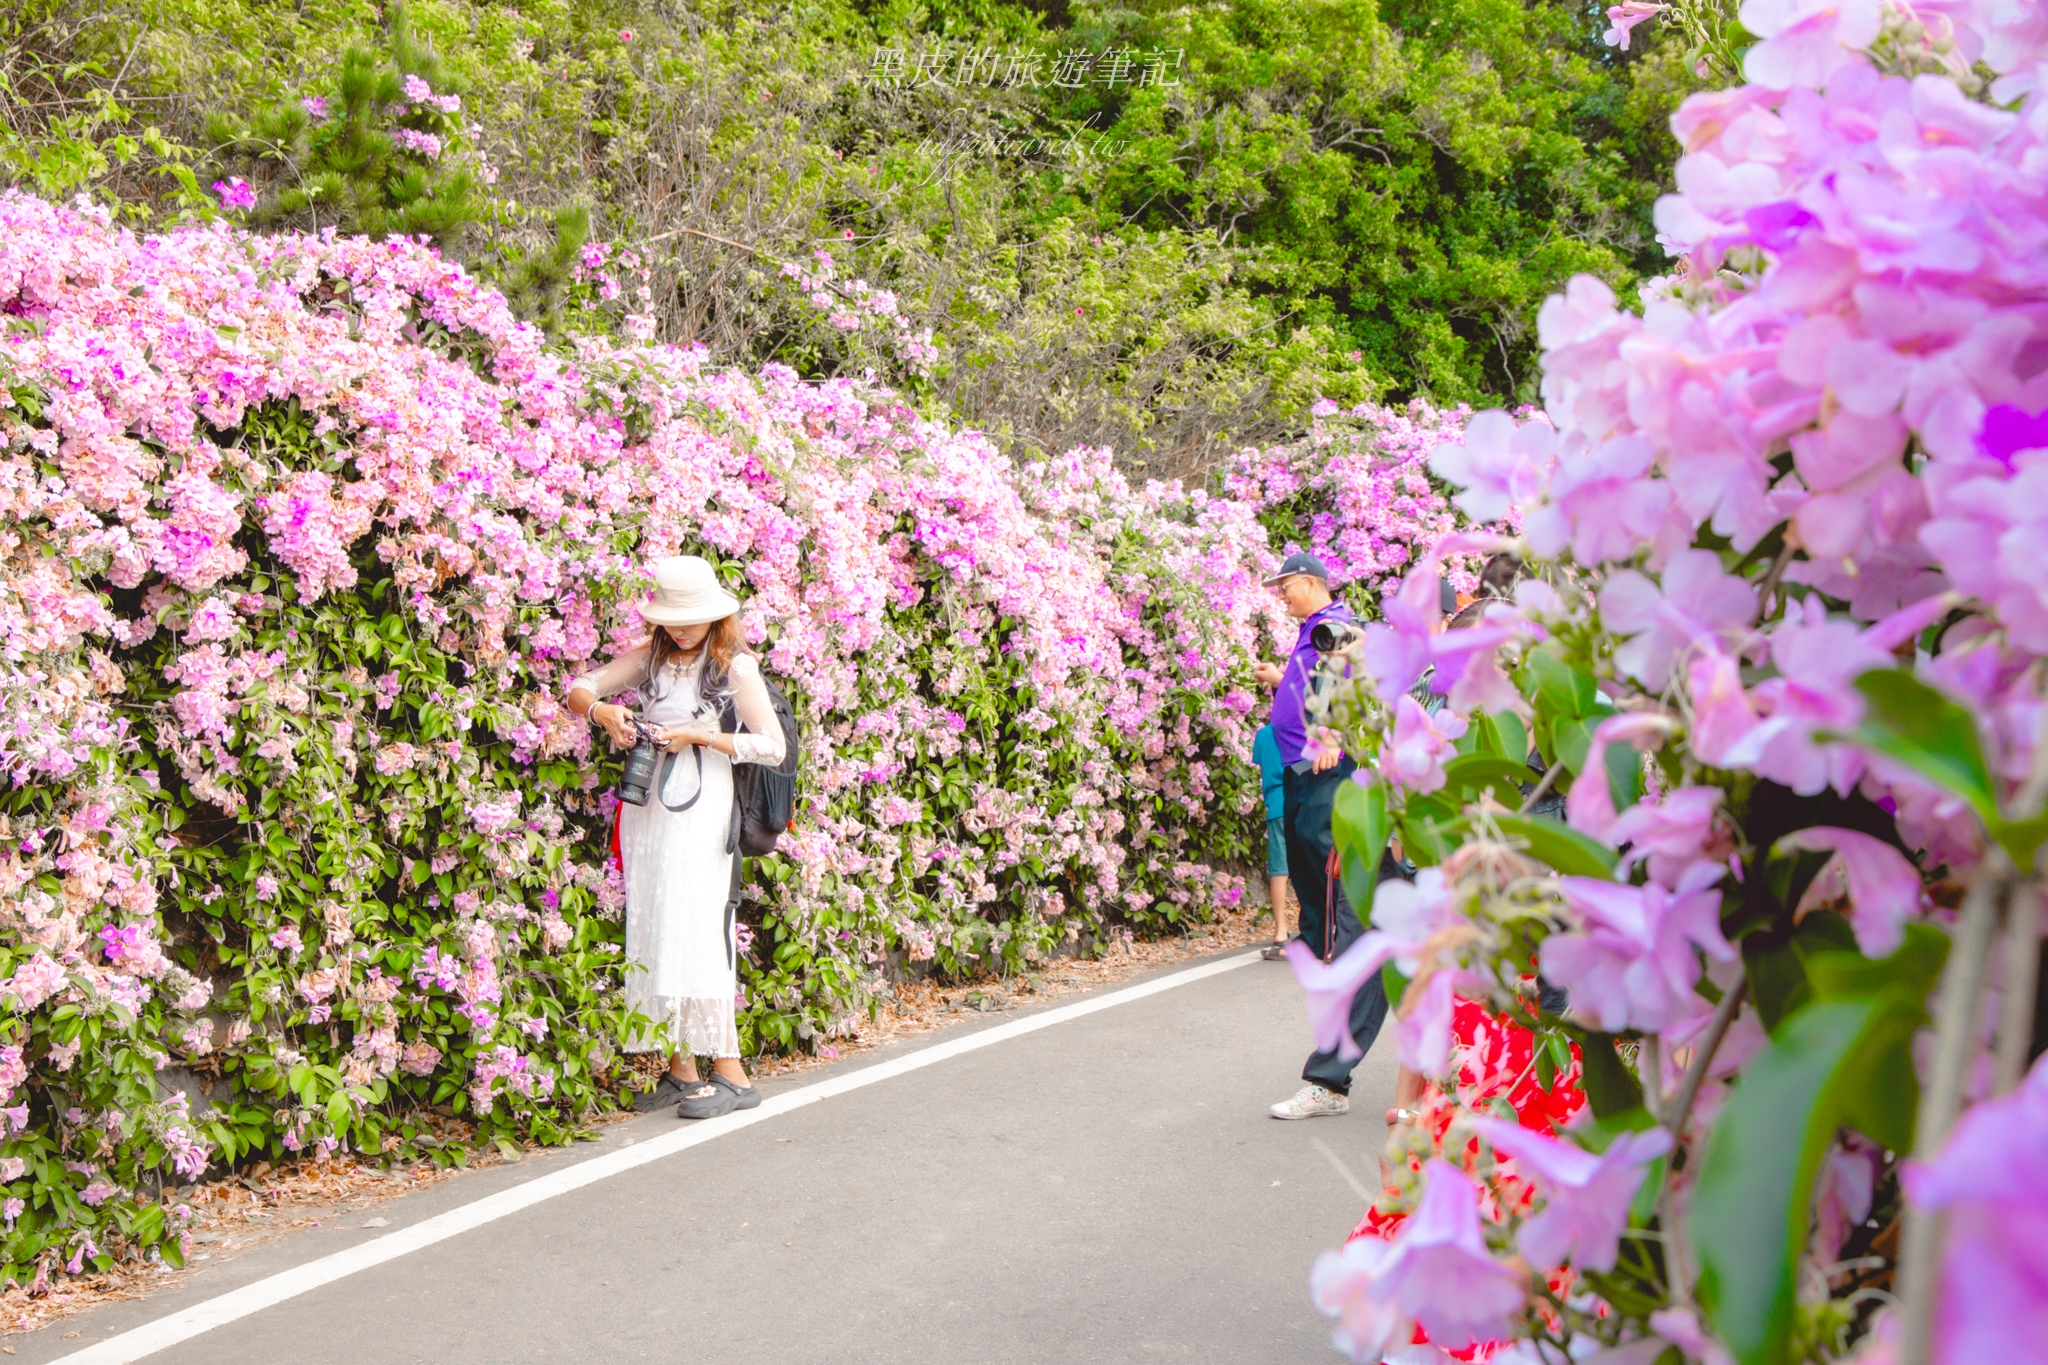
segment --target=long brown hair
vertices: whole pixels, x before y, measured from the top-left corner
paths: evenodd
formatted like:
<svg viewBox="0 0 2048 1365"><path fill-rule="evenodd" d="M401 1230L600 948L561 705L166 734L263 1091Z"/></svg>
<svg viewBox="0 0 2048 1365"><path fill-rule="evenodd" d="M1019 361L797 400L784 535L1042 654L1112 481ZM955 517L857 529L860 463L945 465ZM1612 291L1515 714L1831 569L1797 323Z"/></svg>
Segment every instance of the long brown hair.
<svg viewBox="0 0 2048 1365"><path fill-rule="evenodd" d="M708 658L706 673L706 691L723 691L734 658L743 650L744 643L735 613L711 623L702 647ZM666 626L656 626L651 639L648 672L650 682L659 677L667 663L681 654L681 648Z"/></svg>

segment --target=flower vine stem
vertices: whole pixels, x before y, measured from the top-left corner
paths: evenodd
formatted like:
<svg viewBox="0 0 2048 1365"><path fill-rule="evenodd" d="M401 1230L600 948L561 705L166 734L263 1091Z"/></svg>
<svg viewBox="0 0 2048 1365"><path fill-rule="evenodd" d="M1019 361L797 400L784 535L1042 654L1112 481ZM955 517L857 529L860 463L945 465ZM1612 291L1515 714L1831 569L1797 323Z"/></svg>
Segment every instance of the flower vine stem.
<svg viewBox="0 0 2048 1365"><path fill-rule="evenodd" d="M1560 762L1552 762L1543 774L1536 786L1531 790L1518 809L1517 814L1528 814L1534 806L1551 788L1555 783L1558 773L1563 770Z"/></svg>
<svg viewBox="0 0 2048 1365"><path fill-rule="evenodd" d="M2033 1030L2041 946L2042 888L2038 882L2031 881L2015 886L2006 905L2006 940L2002 956L2005 972L1999 1032L1996 1045L1994 1094L2004 1095L2016 1088L2026 1069Z"/></svg>
<svg viewBox="0 0 2048 1365"><path fill-rule="evenodd" d="M1688 1234L1675 1195L1676 1182L1683 1165L1681 1144L1690 1113L1713 1059L1749 989L1746 976L1725 991L1706 1032L1692 1058L1675 1097L1656 1118L1673 1135L1673 1159L1667 1164L1664 1187L1658 1202L1659 1223L1665 1233L1666 1260L1668 1288L1676 1305L1688 1308L1694 1306L1691 1288L1694 1276L1690 1262ZM1658 1082L1653 1075L1645 1084L1646 1099Z"/></svg>
<svg viewBox="0 0 2048 1365"><path fill-rule="evenodd" d="M1923 1160L1934 1155L1948 1135L1958 1113L1977 1030L1978 1006L1997 925L2000 898L2006 887L2010 866L1994 849L1985 870L1967 894L1953 936L1953 946L1943 973L1933 1072L1920 1099L1914 1153ZM1929 1365L1943 1223L1938 1211L1916 1211L1909 1206L1904 1215L1897 1282L1902 1308L1902 1328L1896 1365Z"/></svg>
<svg viewBox="0 0 2048 1365"><path fill-rule="evenodd" d="M1725 992L1706 1033L1691 1062L1669 1109L1665 1126L1675 1140L1681 1140L1692 1108L1712 1060L1748 993L1749 979L1745 976Z"/></svg>

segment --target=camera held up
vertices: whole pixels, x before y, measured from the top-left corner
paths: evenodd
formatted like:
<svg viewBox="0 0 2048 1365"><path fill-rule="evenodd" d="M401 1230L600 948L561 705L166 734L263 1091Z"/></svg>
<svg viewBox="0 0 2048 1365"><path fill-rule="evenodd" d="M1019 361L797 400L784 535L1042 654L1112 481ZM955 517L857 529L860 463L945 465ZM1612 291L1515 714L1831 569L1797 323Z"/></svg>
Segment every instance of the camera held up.
<svg viewBox="0 0 2048 1365"><path fill-rule="evenodd" d="M622 803L645 807L653 788L661 752L651 728L635 718L633 723L637 737L636 743L626 757L616 795Z"/></svg>
<svg viewBox="0 0 2048 1365"><path fill-rule="evenodd" d="M1352 622L1339 620L1319 620L1310 630L1310 639L1314 648L1323 655L1346 652L1363 637L1359 626Z"/></svg>

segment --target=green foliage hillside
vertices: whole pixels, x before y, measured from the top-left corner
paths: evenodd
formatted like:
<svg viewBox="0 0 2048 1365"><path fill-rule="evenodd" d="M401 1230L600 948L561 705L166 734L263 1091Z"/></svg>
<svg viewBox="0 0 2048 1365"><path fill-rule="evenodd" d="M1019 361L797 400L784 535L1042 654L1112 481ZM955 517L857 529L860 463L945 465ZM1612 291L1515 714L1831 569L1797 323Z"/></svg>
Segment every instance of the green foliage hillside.
<svg viewBox="0 0 2048 1365"><path fill-rule="evenodd" d="M1599 6L1507 0L1251 0L1183 6L738 0L692 4L622 0L418 0L403 12L360 0L24 0L0 20L0 164L9 178L53 197L84 191L149 224L221 211L215 181L245 174L262 194L243 222L426 233L557 326L613 325L629 309L649 311L662 340L703 342L723 362L785 361L811 377L878 370L936 415L983 427L1024 453L1106 443L1134 470L1204 473L1228 450L1299 429L1313 400L1426 397L1442 403L1528 394L1534 304L1576 270L1623 285L1661 265L1647 220L1670 149L1662 117L1681 89L1675 55L1642 33L1632 55L1602 45ZM840 278L888 291L937 348L933 363L908 370L808 303L779 267L829 248ZM631 269L606 303L577 263L585 237L631 248L645 282ZM389 87L414 72L461 106L445 117L391 104ZM437 155L391 156L402 128L436 132ZM308 97L328 101L329 132L301 111Z"/></svg>

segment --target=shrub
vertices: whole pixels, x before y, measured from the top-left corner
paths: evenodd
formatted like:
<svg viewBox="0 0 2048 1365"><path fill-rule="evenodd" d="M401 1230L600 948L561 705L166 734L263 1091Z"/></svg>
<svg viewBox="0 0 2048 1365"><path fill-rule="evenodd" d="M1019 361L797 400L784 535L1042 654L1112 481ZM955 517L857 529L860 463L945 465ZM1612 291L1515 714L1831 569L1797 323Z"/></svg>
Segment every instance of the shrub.
<svg viewBox="0 0 2048 1365"><path fill-rule="evenodd" d="M558 350L458 267L416 243L193 228L142 239L94 212L0 198L1 473L8 538L0 595L5 914L0 956L7 1275L24 1282L178 1239L150 1192L215 1160L339 1148L456 1158L466 1140L561 1139L607 1097L621 1040L619 890L605 860L611 762L558 699L586 662L635 639L645 560L685 548L711 555L747 597L746 632L794 693L811 734L803 816L788 853L755 864L743 1031L749 1047L790 1046L851 1024L897 955L957 970L1018 967L1065 945L1188 924L1242 890L1220 866L1252 845L1249 659L1273 606L1254 584L1271 557L1250 507L1165 485L1131 488L1099 449L1016 467L978 437L920 419L880 388L713 372L701 350L589 342ZM172 1067L206 1079L172 1093Z"/></svg>

